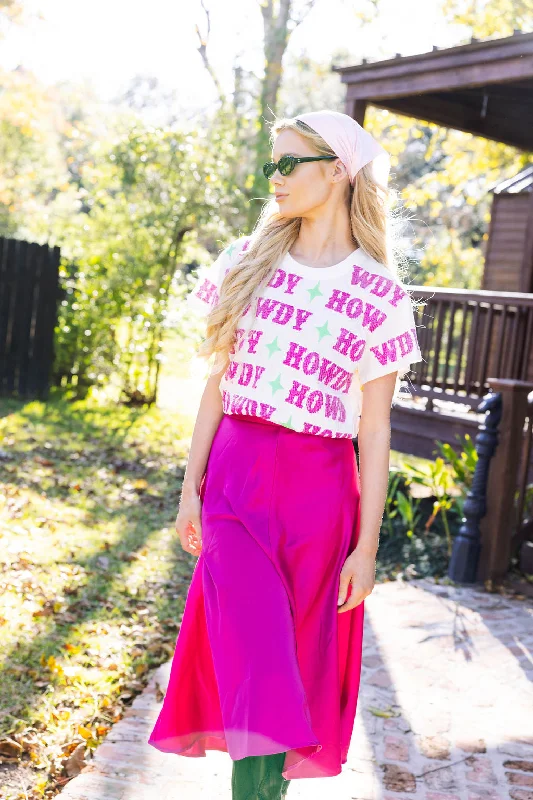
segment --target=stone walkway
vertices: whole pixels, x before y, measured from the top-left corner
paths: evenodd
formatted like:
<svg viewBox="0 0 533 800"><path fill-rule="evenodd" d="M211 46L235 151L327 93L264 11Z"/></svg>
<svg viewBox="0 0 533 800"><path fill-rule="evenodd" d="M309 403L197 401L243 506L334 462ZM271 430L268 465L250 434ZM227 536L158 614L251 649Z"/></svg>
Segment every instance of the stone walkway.
<svg viewBox="0 0 533 800"><path fill-rule="evenodd" d="M474 588L439 585L430 580L377 584L365 604L364 661L357 716L348 758L341 775L332 778L292 780L288 800L393 800L415 798L436 800L533 800L533 600L512 600ZM66 800L230 800L231 761L227 754L209 751L206 758L192 758L160 753L145 743L160 706L158 686L165 687L169 664L157 669L144 693L137 698L123 719L116 724L85 770L65 787L60 798Z"/></svg>

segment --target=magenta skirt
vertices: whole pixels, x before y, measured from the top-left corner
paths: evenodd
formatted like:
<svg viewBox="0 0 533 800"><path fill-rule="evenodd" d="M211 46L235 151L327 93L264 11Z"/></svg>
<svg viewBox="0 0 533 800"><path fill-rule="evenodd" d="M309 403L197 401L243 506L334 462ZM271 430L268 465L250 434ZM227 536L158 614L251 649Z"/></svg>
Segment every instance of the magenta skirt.
<svg viewBox="0 0 533 800"><path fill-rule="evenodd" d="M336 609L341 568L357 542L359 527L359 478L352 440L305 434L255 417L224 415L215 434L200 492L202 500L202 551L194 568L173 659L169 684L159 716L148 740L156 749L191 757L206 756L206 750L226 751L233 761L249 756L286 752L282 775L287 779L336 776L347 758L354 722L360 681L364 602L340 615Z"/></svg>

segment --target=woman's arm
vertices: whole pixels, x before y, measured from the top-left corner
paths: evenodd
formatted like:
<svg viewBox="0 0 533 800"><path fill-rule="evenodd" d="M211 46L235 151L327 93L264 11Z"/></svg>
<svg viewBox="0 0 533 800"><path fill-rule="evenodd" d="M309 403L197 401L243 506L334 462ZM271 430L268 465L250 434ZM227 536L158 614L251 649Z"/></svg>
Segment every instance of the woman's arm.
<svg viewBox="0 0 533 800"><path fill-rule="evenodd" d="M387 493L390 459L390 412L397 374L394 372L364 384L363 399L363 406L358 435L360 477L361 507L360 530L357 549L367 552L374 558L377 554L381 524Z"/></svg>
<svg viewBox="0 0 533 800"><path fill-rule="evenodd" d="M222 399L219 387L221 379L227 366L227 362L223 369L215 375L210 375L206 383L202 396L193 432L187 465L184 476L178 513L175 526L184 550L198 556L201 552L201 503L199 495L200 485L204 475L213 439L223 416Z"/></svg>
<svg viewBox="0 0 533 800"><path fill-rule="evenodd" d="M371 593L375 582L375 561L378 548L381 523L387 494L390 453L390 412L397 374L394 372L364 383L363 405L358 434L360 478L360 526L357 546L346 560L341 572L339 599L342 604L338 609L341 613L355 607ZM345 600L350 580L352 584L350 598Z"/></svg>

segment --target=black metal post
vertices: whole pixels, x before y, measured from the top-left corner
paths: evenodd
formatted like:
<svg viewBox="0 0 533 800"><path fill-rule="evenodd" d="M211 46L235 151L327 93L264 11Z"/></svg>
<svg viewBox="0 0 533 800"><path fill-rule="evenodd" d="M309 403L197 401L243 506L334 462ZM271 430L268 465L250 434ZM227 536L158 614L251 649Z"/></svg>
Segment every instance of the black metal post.
<svg viewBox="0 0 533 800"><path fill-rule="evenodd" d="M478 457L471 486L464 504L464 515L460 529L454 541L447 577L458 583L475 583L481 546L480 542L481 534L479 524L486 512L486 493L490 462L498 443L498 428L502 413L502 397L500 393L489 393L481 402L477 409L479 413L487 412L484 422L479 427L475 442L475 447Z"/></svg>

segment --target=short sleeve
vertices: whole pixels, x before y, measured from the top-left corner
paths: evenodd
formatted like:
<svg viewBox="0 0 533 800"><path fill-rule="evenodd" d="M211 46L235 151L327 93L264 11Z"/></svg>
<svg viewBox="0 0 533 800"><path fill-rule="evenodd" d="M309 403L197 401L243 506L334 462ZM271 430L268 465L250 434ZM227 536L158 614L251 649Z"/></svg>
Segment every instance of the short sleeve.
<svg viewBox="0 0 533 800"><path fill-rule="evenodd" d="M358 365L358 373L361 386L369 381L390 373L398 371L400 378L411 369L411 365L422 360L417 334L412 301L408 293L404 291L394 305L388 302L380 307L385 317L384 321L369 333L361 360Z"/></svg>
<svg viewBox="0 0 533 800"><path fill-rule="evenodd" d="M203 316L207 316L212 309L217 305L223 280L228 271L236 264L240 256L247 248L249 241L249 237L244 236L234 241L219 254L215 261L208 265L199 268L191 290L186 298L187 305L197 311Z"/></svg>

